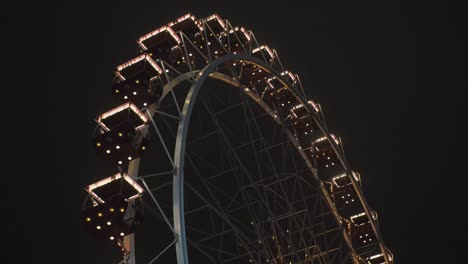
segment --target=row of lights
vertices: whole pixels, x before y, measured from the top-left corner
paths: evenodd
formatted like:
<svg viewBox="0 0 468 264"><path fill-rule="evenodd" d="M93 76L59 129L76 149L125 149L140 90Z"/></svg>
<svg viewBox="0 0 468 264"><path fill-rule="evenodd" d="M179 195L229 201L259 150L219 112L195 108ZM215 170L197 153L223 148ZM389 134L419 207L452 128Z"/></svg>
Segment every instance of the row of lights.
<svg viewBox="0 0 468 264"><path fill-rule="evenodd" d="M97 147L100 147L101 145L100 141L99 143L98 141L96 144ZM123 133L119 132L118 135L120 137L124 136L123 135ZM116 146L117 149L121 148L119 147L121 146ZM108 153L110 153L110 150L105 151Z"/></svg>
<svg viewBox="0 0 468 264"><path fill-rule="evenodd" d="M111 221L107 221L106 224L107 226L111 226L112 224L112 222ZM103 228L99 225L97 225L96 228L97 230L101 230ZM100 217L102 217L103 216L102 212L98 212L97 216ZM92 219L89 217L87 217L86 220L87 222L91 222ZM110 212L114 212L115 210L114 208L110 208L109 210ZM125 212L125 210L124 208L120 208L120 212ZM126 235L123 232L122 231L120 234L122 237ZM110 240L114 240L114 237L112 236L110 236Z"/></svg>
<svg viewBox="0 0 468 264"><path fill-rule="evenodd" d="M115 89L115 93L119 93L121 91L119 89ZM137 79L136 81L135 79L135 83L138 84L141 82ZM137 95L137 93L135 92L132 94ZM151 92L151 90L148 90L148 92ZM128 99L126 97L123 98Z"/></svg>
<svg viewBox="0 0 468 264"><path fill-rule="evenodd" d="M110 154L112 150L108 149L106 151L107 154ZM141 146L141 150L146 150L146 146ZM117 145L114 147L118 150L121 148L119 147L121 146ZM101 146L101 143L97 142L99 143L96 143L96 146L99 147ZM118 161L119 166L120 165L124 163L122 161ZM129 161L133 159L130 155L128 158ZM121 133L118 134L119 136L123 136L123 134Z"/></svg>
<svg viewBox="0 0 468 264"><path fill-rule="evenodd" d="M104 216L103 215L102 212L98 212L97 216L100 217ZM92 219L89 217L87 217L86 220L87 222L91 222ZM125 212L125 209L124 208L120 208L120 212L123 213ZM115 209L114 208L110 208L109 210L111 213L115 211Z"/></svg>
<svg viewBox="0 0 468 264"><path fill-rule="evenodd" d="M128 96L125 95L123 98L125 99L123 100L128 100ZM115 93L119 93L120 92L118 88L117 90L116 88ZM136 96L137 94L137 93L135 90L132 94ZM135 80L135 84L136 82L138 85L139 81L140 80ZM145 106L147 106L147 103L142 104ZM148 90L149 92L151 91L149 90Z"/></svg>
<svg viewBox="0 0 468 264"><path fill-rule="evenodd" d="M347 200L345 200L345 203L347 204L350 202ZM351 198L351 202L354 202L356 200L352 199ZM352 195L348 194L346 195L349 197ZM345 199L345 196L342 196L342 199Z"/></svg>
<svg viewBox="0 0 468 264"><path fill-rule="evenodd" d="M114 236L110 236L109 238L110 240L114 240L115 239ZM120 236L124 237L122 236L124 236L126 235L122 232L121 231Z"/></svg>

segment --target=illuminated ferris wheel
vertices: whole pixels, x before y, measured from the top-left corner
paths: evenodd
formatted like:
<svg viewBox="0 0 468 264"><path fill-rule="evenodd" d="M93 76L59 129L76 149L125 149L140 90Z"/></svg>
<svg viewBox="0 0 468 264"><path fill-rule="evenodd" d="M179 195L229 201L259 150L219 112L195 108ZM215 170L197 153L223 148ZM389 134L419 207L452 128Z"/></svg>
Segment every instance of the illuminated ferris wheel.
<svg viewBox="0 0 468 264"><path fill-rule="evenodd" d="M363 195L360 175L350 169L345 157L340 138L330 134L319 104L307 99L299 77L288 69L284 69L276 51L258 43L253 33L241 27L235 27L215 14L202 20L188 14L139 38L140 54L117 67L112 92L120 105L98 116L94 144L100 158L115 167L115 174L85 187L88 195L83 204L83 223L92 234L117 246L123 253L122 263L361 263L371 264L393 263L393 256L381 239L376 212L369 208Z"/></svg>

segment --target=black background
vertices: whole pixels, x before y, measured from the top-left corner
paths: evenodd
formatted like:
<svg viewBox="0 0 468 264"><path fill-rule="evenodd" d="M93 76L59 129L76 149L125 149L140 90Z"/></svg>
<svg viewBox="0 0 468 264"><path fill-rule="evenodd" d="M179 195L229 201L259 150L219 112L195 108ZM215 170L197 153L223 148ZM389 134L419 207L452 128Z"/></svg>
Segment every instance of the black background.
<svg viewBox="0 0 468 264"><path fill-rule="evenodd" d="M465 222L461 215L465 209L465 132L466 44L462 37L466 30L461 20L465 14L458 2L430 2L386 1L352 2L311 1L308 8L297 1L174 1L157 1L61 2L19 3L3 10L3 41L9 44L3 51L2 97L5 120L2 127L5 132L7 165L2 186L6 190L2 216L3 227L8 239L4 253L9 263L109 263L103 256L110 254L85 233L80 223L80 209L84 192L81 188L108 173L95 162L90 140L94 116L112 106L110 87L113 76L113 67L136 54L136 38L190 11L200 18L217 12L235 25L242 25L253 30L260 43L266 43L277 50L284 65L299 74L309 96L322 104L329 127L342 138L351 166L362 175L365 193L370 206L378 212L384 241L395 254L396 263L462 263Z"/></svg>

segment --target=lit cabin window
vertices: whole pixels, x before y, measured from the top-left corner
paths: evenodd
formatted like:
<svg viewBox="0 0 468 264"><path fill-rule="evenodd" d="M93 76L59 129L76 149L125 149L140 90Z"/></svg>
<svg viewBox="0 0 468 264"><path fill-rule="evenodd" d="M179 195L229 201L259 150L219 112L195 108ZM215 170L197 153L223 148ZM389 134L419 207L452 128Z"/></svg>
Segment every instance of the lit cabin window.
<svg viewBox="0 0 468 264"><path fill-rule="evenodd" d="M172 28L176 33L182 31L187 37L192 38L198 33L203 30L203 28L201 24L196 18L196 17L189 13L179 18L174 21L169 23L168 26Z"/></svg>
<svg viewBox="0 0 468 264"><path fill-rule="evenodd" d="M220 39L222 43L226 49L230 50L231 53L236 54L244 53L244 47L249 44L249 42L251 39L250 33L242 27L236 27L230 30L229 29L229 33L225 32L221 32L220 37Z"/></svg>
<svg viewBox="0 0 468 264"><path fill-rule="evenodd" d="M348 227L352 242L355 248L359 248L371 246L377 242L376 236L372 228L370 220L368 216L365 212L360 213L350 217L350 222ZM373 211L372 214L373 220L376 220L377 216Z"/></svg>
<svg viewBox="0 0 468 264"><path fill-rule="evenodd" d="M263 60L264 59L265 59L269 62L275 59L274 53L273 52L268 46L264 45L261 46L254 49L253 48L252 54L253 56Z"/></svg>
<svg viewBox="0 0 468 264"><path fill-rule="evenodd" d="M110 131L112 127L116 127L125 122L131 124L135 130L141 129L145 126L148 121L148 117L136 106L130 102L121 105L106 112L100 115L96 120L100 127L106 131Z"/></svg>
<svg viewBox="0 0 468 264"><path fill-rule="evenodd" d="M123 235L134 233L137 224L141 223L143 216L143 206L141 202L133 200L131 201L126 200L123 196L110 190L104 203L99 203L95 204L91 203L86 204L82 211L83 224L88 231L96 237L102 239L113 240L123 236Z"/></svg>
<svg viewBox="0 0 468 264"><path fill-rule="evenodd" d="M206 18L206 23L209 28L205 28L206 34L207 34L209 38L218 38L222 32L226 31L227 27L225 23L220 17L218 14L214 14Z"/></svg>
<svg viewBox="0 0 468 264"><path fill-rule="evenodd" d="M170 50L174 47L181 43L181 39L173 29L169 26L164 26L144 35L137 40L137 42L141 47L145 51L155 51L151 53L156 57L162 57L167 54L162 54L161 51Z"/></svg>
<svg viewBox="0 0 468 264"><path fill-rule="evenodd" d="M119 195L123 196L126 201L130 201L139 197L143 194L144 190L136 181L124 173L117 173L117 174L101 180L84 188L94 198L101 203L105 203L107 199L109 199L114 196Z"/></svg>
<svg viewBox="0 0 468 264"><path fill-rule="evenodd" d="M131 79L138 75L143 71L145 71L149 78L153 78L163 73L163 71L159 65L152 59L150 55L145 53L138 56L116 67L116 74L119 79L123 81L127 79Z"/></svg>
<svg viewBox="0 0 468 264"><path fill-rule="evenodd" d="M148 121L148 117L137 107L133 103L129 102L108 111L100 115L96 120L99 126L98 130L94 136L94 145L99 156L115 165L126 165L132 160L137 158L146 152L147 145L146 134L146 129ZM130 159L127 157L133 157Z"/></svg>
<svg viewBox="0 0 468 264"><path fill-rule="evenodd" d="M140 108L142 108L157 102L157 100L161 97L163 88L162 88L166 81L166 78L161 78L162 70L158 64L147 54L143 54L117 67L116 74L118 78L112 87L113 95L118 101L125 102L132 102Z"/></svg>

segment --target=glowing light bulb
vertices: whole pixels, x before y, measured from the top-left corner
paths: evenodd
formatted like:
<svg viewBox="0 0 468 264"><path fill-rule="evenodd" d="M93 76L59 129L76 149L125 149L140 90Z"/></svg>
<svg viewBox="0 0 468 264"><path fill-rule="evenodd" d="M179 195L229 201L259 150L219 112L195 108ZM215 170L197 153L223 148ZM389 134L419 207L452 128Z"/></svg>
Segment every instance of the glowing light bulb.
<svg viewBox="0 0 468 264"><path fill-rule="evenodd" d="M100 230L101 228L101 226L97 226L96 229Z"/></svg>
<svg viewBox="0 0 468 264"><path fill-rule="evenodd" d="M98 142L97 144L96 142L96 146L99 147L102 145Z"/></svg>
<svg viewBox="0 0 468 264"><path fill-rule="evenodd" d="M120 146L118 145L117 144L116 149L120 149Z"/></svg>
<svg viewBox="0 0 468 264"><path fill-rule="evenodd" d="M108 153L112 152L110 150L106 150L106 153L110 154Z"/></svg>
<svg viewBox="0 0 468 264"><path fill-rule="evenodd" d="M109 227L111 224L111 222L109 221L106 223Z"/></svg>
<svg viewBox="0 0 468 264"><path fill-rule="evenodd" d="M100 212L96 215L98 215L98 217L102 217L102 213Z"/></svg>
<svg viewBox="0 0 468 264"><path fill-rule="evenodd" d="M126 235L122 232L119 234L122 236Z"/></svg>
<svg viewBox="0 0 468 264"><path fill-rule="evenodd" d="M124 96L124 99L128 99L128 96Z"/></svg>
<svg viewBox="0 0 468 264"><path fill-rule="evenodd" d="M110 236L110 240L114 240L114 237L112 236Z"/></svg>
<svg viewBox="0 0 468 264"><path fill-rule="evenodd" d="M91 220L90 216L89 218L88 216L86 219L87 222L90 222Z"/></svg>

